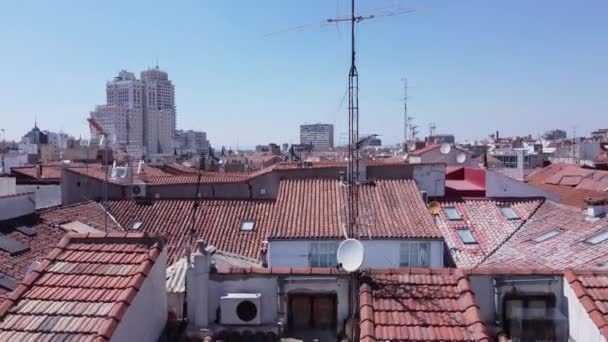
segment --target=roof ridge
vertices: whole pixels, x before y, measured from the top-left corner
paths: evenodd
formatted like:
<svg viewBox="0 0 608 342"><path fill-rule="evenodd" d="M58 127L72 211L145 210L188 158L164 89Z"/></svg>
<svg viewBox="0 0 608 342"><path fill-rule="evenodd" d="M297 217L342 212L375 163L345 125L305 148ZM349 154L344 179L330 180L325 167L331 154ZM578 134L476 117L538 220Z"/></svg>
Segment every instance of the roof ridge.
<svg viewBox="0 0 608 342"><path fill-rule="evenodd" d="M475 303L474 293L472 289L467 274L458 268L454 273L456 278L457 286L460 291L460 294L458 300L463 310L463 314L467 328L471 331L477 341L490 341L485 324L481 318L479 306Z"/></svg>
<svg viewBox="0 0 608 342"><path fill-rule="evenodd" d="M100 340L110 340L118 325L143 284L148 274L158 259L164 247L164 239L156 234L134 233L99 233L71 234L65 236L50 253L46 255L41 263L25 277L17 287L0 306L0 320L4 320L10 309L17 305L26 291L32 289L37 281L46 275L45 271L53 273L49 268L51 264L58 260L60 254L69 250L68 245L72 243L80 243L84 241L96 243L106 243L108 239L113 240L118 240L123 243L136 242L144 242L150 247L145 254L141 252L147 258L143 259L129 276L130 280L118 297L109 303L114 303L108 312L98 317L101 322L96 329L86 334L93 335ZM78 316L87 316L82 314Z"/></svg>
<svg viewBox="0 0 608 342"><path fill-rule="evenodd" d="M593 322L597 327L603 337L608 339L608 319L605 318L602 312L595 303L595 301L575 272L569 269L564 272L564 277L568 283Z"/></svg>

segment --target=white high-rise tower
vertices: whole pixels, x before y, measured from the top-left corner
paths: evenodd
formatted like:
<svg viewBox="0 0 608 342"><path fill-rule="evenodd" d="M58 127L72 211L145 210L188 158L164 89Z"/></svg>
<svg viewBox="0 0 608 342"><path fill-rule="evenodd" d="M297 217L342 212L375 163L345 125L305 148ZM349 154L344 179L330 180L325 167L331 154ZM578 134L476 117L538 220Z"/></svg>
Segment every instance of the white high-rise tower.
<svg viewBox="0 0 608 342"><path fill-rule="evenodd" d="M91 117L101 124L108 133L115 144L114 148L123 148L133 154L168 154L173 153L176 121L176 114L174 96L174 86L168 78L168 74L157 67L143 71L139 81L134 74L123 69L112 81L108 81L106 85L106 105L96 106L95 110L91 112ZM92 131L92 136L96 137L96 132Z"/></svg>
<svg viewBox="0 0 608 342"><path fill-rule="evenodd" d="M169 154L173 152L174 148L174 141L176 126L176 112L174 96L174 87L172 83L168 78L168 74L157 67L141 72L141 80L144 85L143 95L144 117L144 138L146 147L149 154Z"/></svg>

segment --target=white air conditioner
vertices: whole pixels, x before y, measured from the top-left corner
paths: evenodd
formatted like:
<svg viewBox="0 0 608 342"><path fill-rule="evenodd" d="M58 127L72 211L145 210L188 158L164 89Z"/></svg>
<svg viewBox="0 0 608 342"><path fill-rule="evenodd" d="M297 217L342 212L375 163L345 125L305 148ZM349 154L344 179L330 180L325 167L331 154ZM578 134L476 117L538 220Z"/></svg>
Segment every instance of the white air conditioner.
<svg viewBox="0 0 608 342"><path fill-rule="evenodd" d="M221 324L232 325L257 325L261 324L261 294L257 293L229 293L225 296L222 296L220 301L221 317Z"/></svg>
<svg viewBox="0 0 608 342"><path fill-rule="evenodd" d="M142 183L138 184L133 184L131 187L131 193L133 196L134 197L146 197L146 184Z"/></svg>

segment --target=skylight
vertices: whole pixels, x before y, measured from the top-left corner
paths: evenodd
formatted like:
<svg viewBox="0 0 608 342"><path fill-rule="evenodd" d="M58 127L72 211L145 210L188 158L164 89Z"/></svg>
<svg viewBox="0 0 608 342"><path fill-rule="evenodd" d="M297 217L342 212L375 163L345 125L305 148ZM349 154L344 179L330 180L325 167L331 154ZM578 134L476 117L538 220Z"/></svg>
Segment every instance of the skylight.
<svg viewBox="0 0 608 342"><path fill-rule="evenodd" d="M515 212L511 206L503 206L499 208L503 216L508 220L515 220L520 219L519 215Z"/></svg>
<svg viewBox="0 0 608 342"><path fill-rule="evenodd" d="M591 244L598 244L608 240L608 231L604 231L604 232L597 234L591 237L586 240L585 241Z"/></svg>
<svg viewBox="0 0 608 342"><path fill-rule="evenodd" d="M30 247L24 244L19 241L15 240L10 237L6 235L0 235L0 249L8 253L12 256L25 252L29 251Z"/></svg>
<svg viewBox="0 0 608 342"><path fill-rule="evenodd" d="M443 209L450 221L460 220L462 219L460 214L456 208L452 207L447 207Z"/></svg>
<svg viewBox="0 0 608 342"><path fill-rule="evenodd" d="M25 226L19 226L15 228L18 231L29 237L35 236L36 234L36 229L35 227Z"/></svg>
<svg viewBox="0 0 608 342"><path fill-rule="evenodd" d="M466 228L462 229L457 229L457 232L459 236L464 244L477 244L477 242L469 228Z"/></svg>
<svg viewBox="0 0 608 342"><path fill-rule="evenodd" d="M241 230L244 231L250 231L254 230L255 226L255 221L253 220L243 220L241 223Z"/></svg>
<svg viewBox="0 0 608 342"><path fill-rule="evenodd" d="M138 230L142 227L143 223L142 221L137 221L133 223L132 228L132 229L137 230Z"/></svg>
<svg viewBox="0 0 608 342"><path fill-rule="evenodd" d="M563 229L557 229L550 231L543 234L533 239L534 242L539 243L545 241L562 233L563 231Z"/></svg>

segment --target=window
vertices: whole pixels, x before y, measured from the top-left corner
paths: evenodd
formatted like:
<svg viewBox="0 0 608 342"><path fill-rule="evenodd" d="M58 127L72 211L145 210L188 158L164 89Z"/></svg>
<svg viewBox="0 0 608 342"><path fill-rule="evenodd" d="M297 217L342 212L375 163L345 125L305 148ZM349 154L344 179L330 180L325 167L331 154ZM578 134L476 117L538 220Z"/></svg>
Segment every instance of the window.
<svg viewBox="0 0 608 342"><path fill-rule="evenodd" d="M254 230L255 226L255 221L253 220L243 220L241 223L241 230L244 231L250 231Z"/></svg>
<svg viewBox="0 0 608 342"><path fill-rule="evenodd" d="M143 224L143 222L141 221L137 221L133 223L132 228L135 230L139 230Z"/></svg>
<svg viewBox="0 0 608 342"><path fill-rule="evenodd" d="M563 231L563 229L557 229L550 231L543 234L533 239L534 242L539 243L545 241L562 233Z"/></svg>
<svg viewBox="0 0 608 342"><path fill-rule="evenodd" d="M426 241L408 241L400 243L400 266L407 267L426 267L430 265L429 255L430 247L430 242Z"/></svg>
<svg viewBox="0 0 608 342"><path fill-rule="evenodd" d="M318 241L314 242L310 242L309 249L309 255L308 255L310 267L335 267L337 264L337 258L336 256L338 244L334 241Z"/></svg>
<svg viewBox="0 0 608 342"><path fill-rule="evenodd" d="M444 212L445 212L449 220L460 220L462 219L459 212L458 211L455 207L448 207L444 208Z"/></svg>
<svg viewBox="0 0 608 342"><path fill-rule="evenodd" d="M499 208L499 209L504 217L508 220L515 220L520 219L520 218L511 206L503 206Z"/></svg>
<svg viewBox="0 0 608 342"><path fill-rule="evenodd" d="M604 231L604 232L597 234L591 237L586 240L585 241L591 244L598 244L608 240L608 231Z"/></svg>
<svg viewBox="0 0 608 342"><path fill-rule="evenodd" d="M469 228L464 228L460 229L456 229L459 236L464 244L477 244L477 242Z"/></svg>

